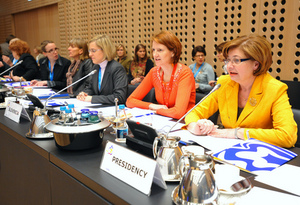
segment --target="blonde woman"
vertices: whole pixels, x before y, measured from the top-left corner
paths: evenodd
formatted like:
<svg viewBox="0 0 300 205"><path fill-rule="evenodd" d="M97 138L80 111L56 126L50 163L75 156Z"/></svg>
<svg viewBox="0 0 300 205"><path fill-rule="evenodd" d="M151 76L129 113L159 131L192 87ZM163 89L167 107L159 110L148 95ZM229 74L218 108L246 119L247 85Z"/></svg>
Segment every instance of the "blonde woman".
<svg viewBox="0 0 300 205"><path fill-rule="evenodd" d="M127 77L126 72L124 68L121 64L114 60L116 53L116 49L111 40L107 35L98 35L92 39L89 43L89 55L95 65L92 70L98 69L97 71L92 77L89 87L82 92L81 91L77 97L78 100L94 103L99 103L103 104L114 105L114 99L117 98L120 104L124 104L126 100L127 90Z"/></svg>

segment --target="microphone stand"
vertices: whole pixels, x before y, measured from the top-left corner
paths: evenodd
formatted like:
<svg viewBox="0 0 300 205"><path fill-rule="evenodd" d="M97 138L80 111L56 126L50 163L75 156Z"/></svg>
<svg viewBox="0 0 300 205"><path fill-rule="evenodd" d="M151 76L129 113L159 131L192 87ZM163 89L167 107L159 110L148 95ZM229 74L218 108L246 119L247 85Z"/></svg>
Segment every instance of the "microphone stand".
<svg viewBox="0 0 300 205"><path fill-rule="evenodd" d="M166 135L167 136L168 136L171 130L184 118L192 111L201 103L210 95L214 92L221 87L221 84L218 84L205 96L192 108L184 115L170 128Z"/></svg>
<svg viewBox="0 0 300 205"><path fill-rule="evenodd" d="M85 76L79 79L68 86L59 91L58 92L53 94L48 98L47 99L44 106L44 109L46 109L46 107L48 100L52 98L54 96L60 93L70 87L84 79L96 73L97 71L98 70L94 70Z"/></svg>
<svg viewBox="0 0 300 205"><path fill-rule="evenodd" d="M1 73L0 72L0 76L10 70L23 62L23 60L18 61L15 65L14 65L7 69Z"/></svg>

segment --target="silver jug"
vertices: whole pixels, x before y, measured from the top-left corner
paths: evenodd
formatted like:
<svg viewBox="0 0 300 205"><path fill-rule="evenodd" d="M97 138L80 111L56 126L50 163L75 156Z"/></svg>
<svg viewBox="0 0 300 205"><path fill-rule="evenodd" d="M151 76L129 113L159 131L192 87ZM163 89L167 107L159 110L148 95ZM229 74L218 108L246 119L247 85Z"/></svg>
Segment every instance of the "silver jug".
<svg viewBox="0 0 300 205"><path fill-rule="evenodd" d="M161 135L155 138L153 145L153 155L157 162L159 166L164 180L167 181L180 181L180 175L178 167L179 165L179 161L182 155L182 152L178 145L179 140L180 142L180 137L166 137L165 135L161 134ZM160 142L162 146L157 151L157 146L159 142Z"/></svg>
<svg viewBox="0 0 300 205"><path fill-rule="evenodd" d="M205 205L210 204L217 204L218 202L219 194L214 177L212 170L214 164L213 159L210 155L197 155L191 154L189 155L185 155L181 157L179 165L179 169L182 177L180 184L177 188L177 193L175 193L176 197L174 199L175 204L201 204Z"/></svg>
<svg viewBox="0 0 300 205"><path fill-rule="evenodd" d="M37 106L33 113L33 119L30 126L29 131L30 132L26 133L26 137L35 139L38 138L53 138L53 133L49 132L48 133L45 129L45 126L51 121L48 115L47 116L47 112L45 109L37 108Z"/></svg>

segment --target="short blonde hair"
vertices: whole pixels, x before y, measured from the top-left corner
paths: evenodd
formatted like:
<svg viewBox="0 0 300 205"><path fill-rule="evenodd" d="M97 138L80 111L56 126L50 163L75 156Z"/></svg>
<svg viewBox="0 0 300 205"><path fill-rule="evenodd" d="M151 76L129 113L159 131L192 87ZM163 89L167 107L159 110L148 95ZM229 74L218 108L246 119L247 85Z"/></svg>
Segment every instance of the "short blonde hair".
<svg viewBox="0 0 300 205"><path fill-rule="evenodd" d="M239 48L246 56L246 57L258 62L259 62L259 67L253 73L254 77L267 72L270 67L272 63L272 61L271 44L267 41L265 37L255 34L249 34L251 35L247 35L239 37L228 42L224 45L223 51L223 55L225 59L228 57L228 53L230 49L237 48Z"/></svg>
<svg viewBox="0 0 300 205"><path fill-rule="evenodd" d="M112 42L109 36L105 34L101 35L99 35L94 37L89 43L95 42L98 47L102 49L105 57L108 61L110 61L114 59L116 55L116 48Z"/></svg>

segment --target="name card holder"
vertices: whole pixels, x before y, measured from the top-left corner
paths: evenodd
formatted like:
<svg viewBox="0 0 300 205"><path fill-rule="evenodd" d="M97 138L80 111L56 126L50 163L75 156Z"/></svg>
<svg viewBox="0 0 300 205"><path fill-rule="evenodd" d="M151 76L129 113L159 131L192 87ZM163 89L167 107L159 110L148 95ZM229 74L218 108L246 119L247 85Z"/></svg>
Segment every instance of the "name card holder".
<svg viewBox="0 0 300 205"><path fill-rule="evenodd" d="M164 189L167 189L167 185L163 179L162 175L156 161L119 145L107 140L101 163L100 169L105 171L113 176L126 183L145 194L149 196L151 192L151 186L153 182Z"/></svg>
<svg viewBox="0 0 300 205"><path fill-rule="evenodd" d="M18 123L20 122L20 117L22 117L30 121L31 121L31 119L28 114L24 107L21 105L17 103L10 101L9 101L6 107L4 115L5 116L14 121Z"/></svg>

